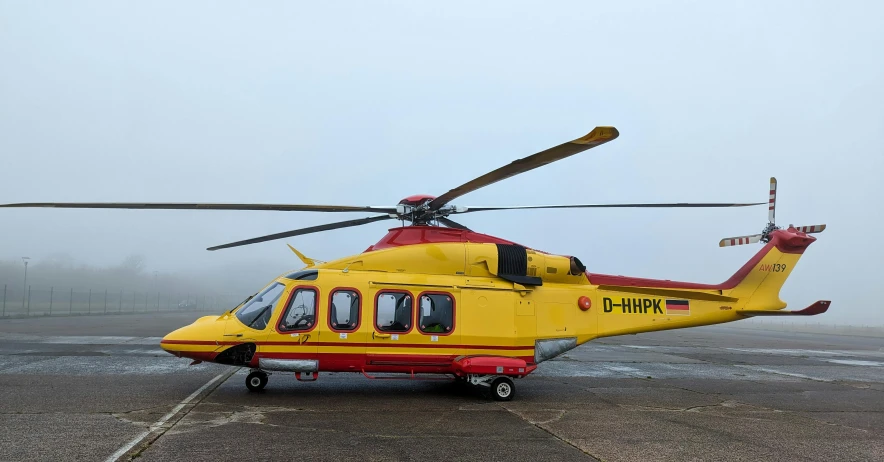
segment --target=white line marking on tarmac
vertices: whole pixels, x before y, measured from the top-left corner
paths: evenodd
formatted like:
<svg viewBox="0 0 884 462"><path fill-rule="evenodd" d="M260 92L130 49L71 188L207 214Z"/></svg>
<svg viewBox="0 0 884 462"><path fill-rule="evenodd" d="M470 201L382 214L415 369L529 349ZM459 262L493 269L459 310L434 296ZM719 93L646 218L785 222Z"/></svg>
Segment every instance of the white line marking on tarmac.
<svg viewBox="0 0 884 462"><path fill-rule="evenodd" d="M171 418L209 387L229 373L223 373L218 375L202 386L189 396L182 401L169 412L153 424L145 431L138 435L128 443L119 449L113 454L104 462L115 462L122 456L141 442L145 438L153 432L161 428Z"/></svg>
<svg viewBox="0 0 884 462"><path fill-rule="evenodd" d="M839 364L858 366L871 366L875 367L884 366L884 362L874 361L859 360L855 360L829 359L828 362Z"/></svg>
<svg viewBox="0 0 884 462"><path fill-rule="evenodd" d="M817 381L827 382L831 382L834 380L823 378L810 376L798 373L793 373L781 371L775 369L750 365L736 365L736 367L739 367L757 371L786 376L805 379Z"/></svg>

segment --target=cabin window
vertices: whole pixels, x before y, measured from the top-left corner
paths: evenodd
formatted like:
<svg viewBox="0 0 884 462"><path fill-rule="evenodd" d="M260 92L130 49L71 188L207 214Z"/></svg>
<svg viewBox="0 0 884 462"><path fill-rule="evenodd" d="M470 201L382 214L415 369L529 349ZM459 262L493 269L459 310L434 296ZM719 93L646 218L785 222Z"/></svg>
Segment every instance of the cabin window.
<svg viewBox="0 0 884 462"><path fill-rule="evenodd" d="M236 317L247 327L259 330L263 330L267 325L273 313L274 307L284 292L285 285L275 282L254 296L249 298L241 308L235 311Z"/></svg>
<svg viewBox="0 0 884 462"><path fill-rule="evenodd" d="M446 335L452 332L454 328L454 300L451 294L445 293L424 293L419 296L419 328L422 333L433 334Z"/></svg>
<svg viewBox="0 0 884 462"><path fill-rule="evenodd" d="M384 291L377 294L375 315L376 321L376 327L379 331L384 332L404 333L410 331L412 327L413 311L413 301L410 293L402 291Z"/></svg>
<svg viewBox="0 0 884 462"><path fill-rule="evenodd" d="M334 331L354 331L360 326L361 301L361 297L358 291L354 289L335 289L330 296L329 319L330 328Z"/></svg>
<svg viewBox="0 0 884 462"><path fill-rule="evenodd" d="M279 332L285 332L308 331L313 329L315 325L317 301L317 289L309 287L299 287L294 289L289 297L286 310L280 320L278 327Z"/></svg>

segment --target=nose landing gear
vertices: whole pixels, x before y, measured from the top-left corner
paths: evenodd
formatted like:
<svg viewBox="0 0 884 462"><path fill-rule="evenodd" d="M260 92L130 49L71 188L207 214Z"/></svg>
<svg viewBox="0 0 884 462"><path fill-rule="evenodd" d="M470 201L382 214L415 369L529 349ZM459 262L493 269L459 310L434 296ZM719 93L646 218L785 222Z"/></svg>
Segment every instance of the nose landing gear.
<svg viewBox="0 0 884 462"><path fill-rule="evenodd" d="M246 379L246 386L250 392L257 392L263 390L267 384L268 380L268 374L262 371L258 370L252 370L248 375Z"/></svg>

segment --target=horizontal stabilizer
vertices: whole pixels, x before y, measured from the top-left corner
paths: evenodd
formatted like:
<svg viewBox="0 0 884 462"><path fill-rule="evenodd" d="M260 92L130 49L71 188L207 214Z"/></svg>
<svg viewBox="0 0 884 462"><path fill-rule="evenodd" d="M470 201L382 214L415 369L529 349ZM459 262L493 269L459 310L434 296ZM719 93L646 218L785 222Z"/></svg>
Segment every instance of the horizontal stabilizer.
<svg viewBox="0 0 884 462"><path fill-rule="evenodd" d="M809 316L818 315L826 312L830 305L831 301L822 300L816 302L808 307L798 311L763 310L746 310L738 311L739 314L749 317L760 316Z"/></svg>

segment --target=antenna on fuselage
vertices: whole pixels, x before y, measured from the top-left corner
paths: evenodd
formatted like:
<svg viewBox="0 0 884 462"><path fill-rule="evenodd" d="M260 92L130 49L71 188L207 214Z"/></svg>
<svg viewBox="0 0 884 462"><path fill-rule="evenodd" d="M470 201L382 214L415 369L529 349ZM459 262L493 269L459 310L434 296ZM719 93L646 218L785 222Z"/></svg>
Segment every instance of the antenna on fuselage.
<svg viewBox="0 0 884 462"><path fill-rule="evenodd" d="M286 244L292 252L296 254L301 261L309 268L314 266L317 264L321 264L326 262L319 260L310 258L306 256L289 244Z"/></svg>

